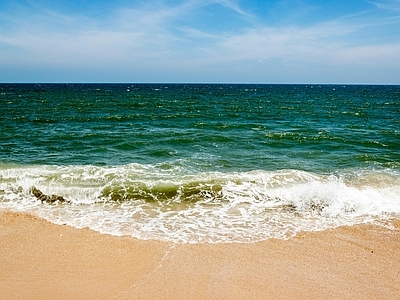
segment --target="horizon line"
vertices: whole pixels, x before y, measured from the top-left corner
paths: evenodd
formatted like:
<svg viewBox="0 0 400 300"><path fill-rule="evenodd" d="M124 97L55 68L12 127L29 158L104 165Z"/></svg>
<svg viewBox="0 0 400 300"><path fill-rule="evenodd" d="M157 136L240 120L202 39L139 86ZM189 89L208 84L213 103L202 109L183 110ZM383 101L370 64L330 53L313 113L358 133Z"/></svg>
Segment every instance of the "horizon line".
<svg viewBox="0 0 400 300"><path fill-rule="evenodd" d="M257 82L162 82L164 81L156 82L124 82L103 81L95 82L90 82L92 81L84 82L85 81L79 82L52 82L0 82L0 84L170 84L168 85L177 84L185 84L189 85L191 84L196 85L194 84L205 85L400 85L400 83L279 83Z"/></svg>

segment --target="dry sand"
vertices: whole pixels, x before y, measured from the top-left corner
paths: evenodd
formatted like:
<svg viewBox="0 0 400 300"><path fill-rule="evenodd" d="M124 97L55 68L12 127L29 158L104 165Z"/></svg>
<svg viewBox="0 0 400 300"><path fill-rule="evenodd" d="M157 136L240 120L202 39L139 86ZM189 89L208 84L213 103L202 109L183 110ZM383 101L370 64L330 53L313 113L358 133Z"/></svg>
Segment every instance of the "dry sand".
<svg viewBox="0 0 400 300"><path fill-rule="evenodd" d="M315 233L303 233L289 240L272 240L248 244L178 244L156 241L143 241L132 238L103 235L87 229L80 230L65 226L54 225L30 215L6 212L0 212L0 299L247 299L400 299L400 221L393 221L395 228L391 230L386 228L368 225L341 228Z"/></svg>

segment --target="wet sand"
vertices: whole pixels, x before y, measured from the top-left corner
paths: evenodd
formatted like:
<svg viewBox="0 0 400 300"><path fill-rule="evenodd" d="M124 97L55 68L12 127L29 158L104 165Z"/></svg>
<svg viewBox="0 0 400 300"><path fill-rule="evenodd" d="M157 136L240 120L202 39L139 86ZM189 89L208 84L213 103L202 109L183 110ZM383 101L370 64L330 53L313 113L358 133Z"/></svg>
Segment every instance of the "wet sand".
<svg viewBox="0 0 400 300"><path fill-rule="evenodd" d="M156 241L143 241L128 237L116 237L97 233L88 229L75 229L68 226L54 225L30 215L6 212L0 212L0 299L247 299L400 299L400 221L393 221L394 229L368 225L346 227L315 233L303 233L289 240L272 240L248 244L178 244Z"/></svg>

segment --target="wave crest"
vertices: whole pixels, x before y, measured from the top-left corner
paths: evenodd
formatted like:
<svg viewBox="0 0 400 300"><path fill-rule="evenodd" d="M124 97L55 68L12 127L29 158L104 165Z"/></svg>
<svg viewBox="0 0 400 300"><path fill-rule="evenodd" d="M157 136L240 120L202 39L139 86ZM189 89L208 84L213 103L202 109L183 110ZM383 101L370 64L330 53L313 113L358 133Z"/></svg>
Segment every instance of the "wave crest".
<svg viewBox="0 0 400 300"><path fill-rule="evenodd" d="M30 212L56 223L68 224L77 227L87 227L106 233L120 235L125 234L137 237L188 242L252 241L270 238L288 238L300 231L319 230L341 225L348 225L379 220L400 215L400 176L396 170L355 170L332 174L318 174L297 170L259 171L224 173L213 172L203 173L192 173L179 167L152 166L132 164L112 167L84 166L55 167L51 166L2 166L0 170L0 208ZM66 201L41 201L54 198Z"/></svg>

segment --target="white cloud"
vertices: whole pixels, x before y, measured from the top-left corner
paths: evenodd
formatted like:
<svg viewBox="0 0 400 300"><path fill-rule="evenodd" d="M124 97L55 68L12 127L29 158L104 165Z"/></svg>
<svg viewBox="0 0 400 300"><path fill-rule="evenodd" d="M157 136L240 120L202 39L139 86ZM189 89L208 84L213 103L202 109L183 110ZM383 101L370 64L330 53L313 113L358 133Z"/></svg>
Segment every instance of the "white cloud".
<svg viewBox="0 0 400 300"><path fill-rule="evenodd" d="M118 70L127 74L131 71L154 72L154 74L174 73L177 78L191 75L196 78L196 73L212 79L212 74L228 75L233 70L244 70L248 73L261 74L266 66L296 68L298 72L310 72L319 65L327 68L342 65L358 67L400 65L400 39L374 44L367 40L358 39L359 33L383 24L386 20L374 20L354 16L306 26L271 26L249 22L247 27L232 32L222 31L207 31L188 22L182 24L181 19L189 20L203 5L218 4L242 17L253 18L234 1L222 0L199 1L193 0L172 7L158 3L157 7L149 3L141 7L112 10L104 20L92 19L80 14L64 15L58 11L42 10L30 16L26 12L14 18L12 23L8 15L9 30L0 30L0 65L24 67L42 67L88 69ZM4 13L0 18L5 18Z"/></svg>
<svg viewBox="0 0 400 300"><path fill-rule="evenodd" d="M361 65L368 65L379 66L383 64L387 66L394 67L400 67L400 43L396 43L394 44L363 46L354 47L337 51L333 56L336 63L344 64Z"/></svg>
<svg viewBox="0 0 400 300"><path fill-rule="evenodd" d="M347 38L348 35L356 33L360 29L361 25L350 25L337 22L328 22L302 28L292 26L286 27L262 27L243 30L241 33L230 34L223 34L217 37L215 35L211 37L217 41L208 47L208 53L214 53L209 58L210 62L226 61L233 60L252 60L261 61L274 59L278 59L282 61L303 62L313 61L314 62L326 63L328 58L336 56L336 53L352 47L352 43ZM198 36L208 36L205 34L196 32Z"/></svg>
<svg viewBox="0 0 400 300"><path fill-rule="evenodd" d="M398 0L391 0L387 1L382 1L378 2L370 1L369 3L373 4L374 5L380 9L396 11L400 11L400 1Z"/></svg>

